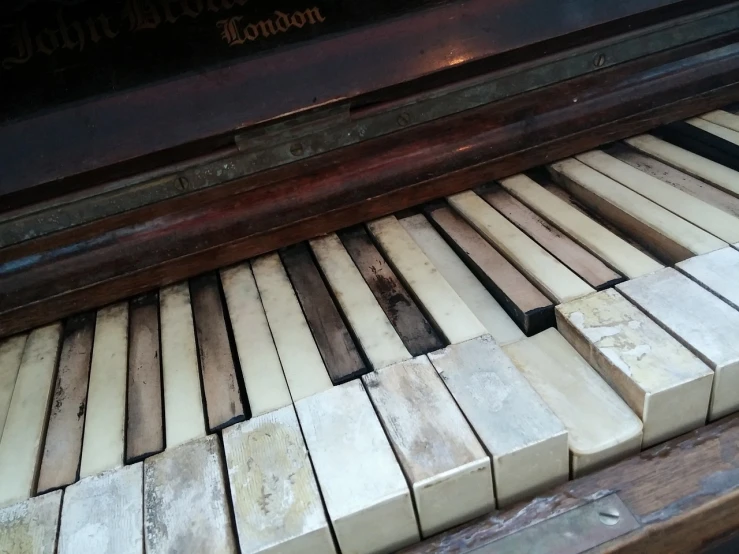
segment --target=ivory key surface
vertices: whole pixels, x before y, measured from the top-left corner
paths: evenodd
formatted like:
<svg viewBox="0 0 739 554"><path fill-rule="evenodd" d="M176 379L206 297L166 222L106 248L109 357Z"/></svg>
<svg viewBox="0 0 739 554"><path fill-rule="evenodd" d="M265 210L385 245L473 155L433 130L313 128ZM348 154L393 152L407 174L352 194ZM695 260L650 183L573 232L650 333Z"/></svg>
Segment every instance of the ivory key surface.
<svg viewBox="0 0 739 554"><path fill-rule="evenodd" d="M568 159L553 164L550 168L553 177L577 198L618 225L636 240L673 262L681 261L693 255L706 253L724 247L726 243L600 172L575 159Z"/></svg>
<svg viewBox="0 0 739 554"><path fill-rule="evenodd" d="M461 342L487 333L484 326L445 279L419 246L393 215L368 223L368 229L407 286L425 308L428 314L450 343Z"/></svg>
<svg viewBox="0 0 739 554"><path fill-rule="evenodd" d="M394 551L419 540L419 532L407 483L360 380L354 380L296 402L295 406L327 510L342 554L356 554Z"/></svg>
<svg viewBox="0 0 739 554"><path fill-rule="evenodd" d="M311 241L310 246L341 308L372 367L378 369L412 357L375 298L364 279L336 234L331 234Z"/></svg>
<svg viewBox="0 0 739 554"><path fill-rule="evenodd" d="M543 401L507 356L488 335L429 354L431 361L492 459L498 507L503 507L567 480L569 469L568 434L563 424Z"/></svg>
<svg viewBox="0 0 739 554"><path fill-rule="evenodd" d="M161 289L160 296L161 341L164 396L166 447L170 448L205 435L205 424L201 392L201 387L189 287L185 281Z"/></svg>
<svg viewBox="0 0 739 554"><path fill-rule="evenodd" d="M739 196L739 172L650 135L642 135L624 140L627 144L640 151L650 155L672 166L709 183L735 196Z"/></svg>
<svg viewBox="0 0 739 554"><path fill-rule="evenodd" d="M422 534L427 537L495 509L492 472L490 460L434 368L425 355L364 375L363 381L412 489Z"/></svg>
<svg viewBox="0 0 739 554"><path fill-rule="evenodd" d="M300 305L278 254L272 253L252 260L252 268L273 338L293 401L327 390L333 386Z"/></svg>
<svg viewBox="0 0 739 554"><path fill-rule="evenodd" d="M326 519L321 499L298 421L293 406L287 406L223 430L223 440L236 526L242 554L266 553L279 554L328 553L335 552L333 541Z"/></svg>
<svg viewBox="0 0 739 554"><path fill-rule="evenodd" d="M739 251L731 248L726 248L703 255L691 258L676 265L678 269L693 279L731 305L736 309L739 309Z"/></svg>
<svg viewBox="0 0 739 554"><path fill-rule="evenodd" d="M501 214L472 191L466 191L447 198L450 204L459 213L491 243L498 249L548 296L556 302L562 302L592 293L594 289L540 246Z"/></svg>
<svg viewBox="0 0 739 554"><path fill-rule="evenodd" d="M221 271L221 280L227 304L242 374L248 398L252 418L292 404L292 400L264 310L257 286L249 262L238 265Z"/></svg>
<svg viewBox="0 0 739 554"><path fill-rule="evenodd" d="M0 444L0 506L26 499L35 492L37 471L41 456L49 406L55 381L56 368L62 330L61 324L55 323L31 331L26 341Z"/></svg>
<svg viewBox="0 0 739 554"><path fill-rule="evenodd" d="M572 477L576 478L639 452L642 440L642 423L628 406L608 385L603 379L577 352L556 329L551 328L537 335L502 348L537 392L564 424L568 431Z"/></svg>
<svg viewBox="0 0 739 554"><path fill-rule="evenodd" d="M501 185L511 194L587 249L621 273L630 278L636 277L664 267L603 226L575 208L525 175L517 175L500 181Z"/></svg>
<svg viewBox="0 0 739 554"><path fill-rule="evenodd" d="M126 466L86 478L65 489L62 509L59 535L58 554L94 553L99 554L142 554L143 547L143 462Z"/></svg>
<svg viewBox="0 0 739 554"><path fill-rule="evenodd" d="M693 126L734 144L739 146L739 132L732 129L699 117L700 118L692 118L685 121L687 123Z"/></svg>
<svg viewBox="0 0 739 554"><path fill-rule="evenodd" d="M716 110L700 115L700 119L704 120L734 131L739 132L739 117L735 114L722 110Z"/></svg>
<svg viewBox="0 0 739 554"><path fill-rule="evenodd" d="M87 398L87 408L80 468L80 478L107 470L122 466L124 462L126 409L126 394L128 354L128 303L124 302L99 310L97 315Z"/></svg>
<svg viewBox="0 0 739 554"><path fill-rule="evenodd" d="M0 552L11 554L56 554L57 534L62 495L62 491L58 490L50 493L25 500L0 509Z"/></svg>
<svg viewBox="0 0 739 554"><path fill-rule="evenodd" d="M648 447L705 424L714 374L706 365L657 324L613 288L584 298L556 307L557 326L560 332L635 412L643 421L643 448Z"/></svg>
<svg viewBox="0 0 739 554"><path fill-rule="evenodd" d="M219 435L210 435L167 450L144 461L144 525L145 547L147 554L177 553L182 554L233 554L238 551L230 518Z"/></svg>
<svg viewBox="0 0 739 554"><path fill-rule="evenodd" d="M688 194L601 151L596 150L576 156L578 160L593 168L695 225L700 228L729 243L739 242L739 219L712 205Z"/></svg>
<svg viewBox="0 0 739 554"><path fill-rule="evenodd" d="M24 347L28 336L24 334L5 339L0 342L0 437L2 437L2 432L5 422L22 357Z"/></svg>
<svg viewBox="0 0 739 554"><path fill-rule="evenodd" d="M500 345L525 338L523 333L485 287L475 276L424 216L420 214L401 219L400 222L441 274L484 326L489 333Z"/></svg>
<svg viewBox="0 0 739 554"><path fill-rule="evenodd" d="M735 309L687 277L672 268L666 268L658 272L626 283L617 289L658 322L676 338L714 370L712 399L709 410L709 419L713 420L729 414L739 409L739 342L739 312Z"/></svg>
<svg viewBox="0 0 739 554"><path fill-rule="evenodd" d="M54 395L48 418L44 449L37 485L37 494L42 493L74 483L78 477L82 449L89 376L95 324L95 313L90 313L70 318L65 324L63 342L59 360Z"/></svg>

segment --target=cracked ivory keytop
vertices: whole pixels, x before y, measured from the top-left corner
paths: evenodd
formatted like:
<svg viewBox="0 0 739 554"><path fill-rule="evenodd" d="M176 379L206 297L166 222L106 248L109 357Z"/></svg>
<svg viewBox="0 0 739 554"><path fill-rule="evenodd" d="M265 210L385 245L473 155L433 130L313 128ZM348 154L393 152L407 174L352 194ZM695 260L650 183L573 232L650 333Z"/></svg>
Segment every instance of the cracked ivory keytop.
<svg viewBox="0 0 739 554"><path fill-rule="evenodd" d="M615 290L609 289L556 307L557 326L560 332L642 419L644 427L643 449L703 425L707 415L713 378L713 371L662 328Z"/></svg>

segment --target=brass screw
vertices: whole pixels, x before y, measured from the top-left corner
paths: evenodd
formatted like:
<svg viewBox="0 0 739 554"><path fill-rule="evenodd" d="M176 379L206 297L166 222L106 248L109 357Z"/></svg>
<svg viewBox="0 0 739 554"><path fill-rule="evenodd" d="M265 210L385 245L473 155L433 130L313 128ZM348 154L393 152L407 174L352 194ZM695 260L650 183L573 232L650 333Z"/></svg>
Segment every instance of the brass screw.
<svg viewBox="0 0 739 554"><path fill-rule="evenodd" d="M605 63L606 59L605 54L600 53L596 55L593 61L593 64L597 67L602 67Z"/></svg>
<svg viewBox="0 0 739 554"><path fill-rule="evenodd" d="M397 121L398 125L402 127L408 125L410 121L410 116L407 112L403 112L398 116Z"/></svg>
<svg viewBox="0 0 739 554"><path fill-rule="evenodd" d="M176 179L176 184L177 188L181 191L187 191L189 188L189 182L187 178L183 176L178 176Z"/></svg>
<svg viewBox="0 0 739 554"><path fill-rule="evenodd" d="M304 152L302 144L298 143L293 143L290 148L290 151L293 156L301 156Z"/></svg>

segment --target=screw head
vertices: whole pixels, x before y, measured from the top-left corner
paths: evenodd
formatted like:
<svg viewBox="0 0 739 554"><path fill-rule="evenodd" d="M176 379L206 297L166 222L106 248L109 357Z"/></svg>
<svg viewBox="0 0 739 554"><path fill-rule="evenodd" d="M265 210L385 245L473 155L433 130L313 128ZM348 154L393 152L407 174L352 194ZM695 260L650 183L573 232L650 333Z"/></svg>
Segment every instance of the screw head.
<svg viewBox="0 0 739 554"><path fill-rule="evenodd" d="M601 53L596 55L593 61L594 66L598 67L602 67L605 63L606 59L606 55Z"/></svg>
<svg viewBox="0 0 739 554"><path fill-rule="evenodd" d="M403 112L398 116L397 121L398 125L402 127L408 125L410 121L410 116L407 112Z"/></svg>
<svg viewBox="0 0 739 554"><path fill-rule="evenodd" d="M608 507L598 512L600 521L604 524L610 526L616 525L620 518L620 514L618 510L612 507Z"/></svg>
<svg viewBox="0 0 739 554"><path fill-rule="evenodd" d="M302 155L304 151L303 147L301 143L295 143L290 146L290 151L293 156L300 156Z"/></svg>
<svg viewBox="0 0 739 554"><path fill-rule="evenodd" d="M190 184L187 178L183 176L178 176L176 179L176 187L181 191L187 191L189 188Z"/></svg>

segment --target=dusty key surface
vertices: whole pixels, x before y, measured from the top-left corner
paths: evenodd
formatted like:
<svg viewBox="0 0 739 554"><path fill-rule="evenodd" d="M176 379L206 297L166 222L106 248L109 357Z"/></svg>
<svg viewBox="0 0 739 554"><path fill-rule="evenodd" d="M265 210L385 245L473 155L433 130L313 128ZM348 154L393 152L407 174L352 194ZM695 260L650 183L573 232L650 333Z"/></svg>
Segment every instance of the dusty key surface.
<svg viewBox="0 0 739 554"><path fill-rule="evenodd" d="M569 467L568 436L564 425L544 403L511 361L489 335L451 346L428 356L488 452L492 457L497 503L502 507L568 480Z"/></svg>
<svg viewBox="0 0 739 554"><path fill-rule="evenodd" d="M228 428L222 433L235 520L242 554L265 553L279 554L330 553L335 551L319 492L294 408L288 406Z"/></svg>
<svg viewBox="0 0 739 554"><path fill-rule="evenodd" d="M33 498L11 505L0 510L0 552L11 554L56 554L57 531L62 495L62 491L56 491L51 493Z"/></svg>
<svg viewBox="0 0 739 554"><path fill-rule="evenodd" d="M0 341L0 437L1 437L15 384L17 377L26 340L27 335L19 335Z"/></svg>
<svg viewBox="0 0 739 554"><path fill-rule="evenodd" d="M739 310L739 251L731 248L725 248L711 253L689 259L676 265L678 269L728 303Z"/></svg>
<svg viewBox="0 0 739 554"><path fill-rule="evenodd" d="M295 406L327 510L342 553L359 553L391 552L419 540L419 533L407 484L389 443L360 381L355 380L296 402Z"/></svg>
<svg viewBox="0 0 739 554"><path fill-rule="evenodd" d="M708 418L712 420L722 417L739 409L739 344L739 312L696 283L672 268L666 269L624 284L617 289L657 321L677 339L710 366L714 371L712 398Z"/></svg>
<svg viewBox="0 0 739 554"><path fill-rule="evenodd" d="M99 554L140 554L143 550L143 462L138 464L127 466L83 479L65 490L60 525L58 554L94 553Z"/></svg>
<svg viewBox="0 0 739 554"><path fill-rule="evenodd" d="M529 338L503 348L536 391L560 419L568 430L572 477L575 478L606 466L628 456L639 452L642 440L642 423L628 406L607 384L603 379L577 352L556 329L552 328Z"/></svg>
<svg viewBox="0 0 739 554"><path fill-rule="evenodd" d="M169 553L198 554L205 552L216 554L230 554L238 552L229 513L226 484L224 480L222 455L218 435L210 435L167 450L144 461L144 524L146 553L151 554Z"/></svg>
<svg viewBox="0 0 739 554"><path fill-rule="evenodd" d="M643 448L648 447L705 424L714 373L693 354L618 292L612 289L556 307L557 328L567 340L629 405L644 422Z"/></svg>
<svg viewBox="0 0 739 554"><path fill-rule="evenodd" d="M384 368L362 377L368 392L412 489L423 537L427 537L494 509L495 501L490 460L434 368L426 357L422 356Z"/></svg>

